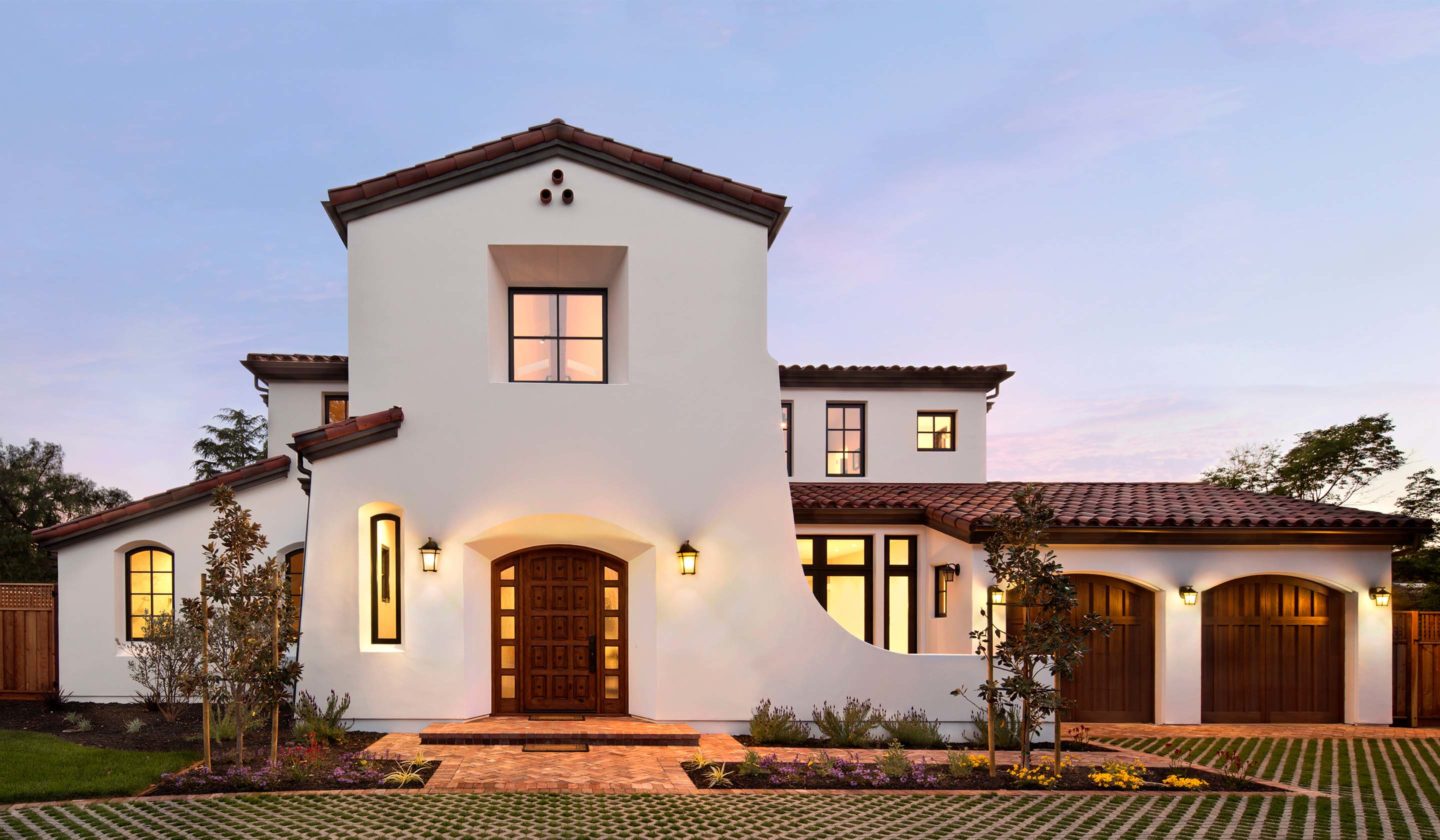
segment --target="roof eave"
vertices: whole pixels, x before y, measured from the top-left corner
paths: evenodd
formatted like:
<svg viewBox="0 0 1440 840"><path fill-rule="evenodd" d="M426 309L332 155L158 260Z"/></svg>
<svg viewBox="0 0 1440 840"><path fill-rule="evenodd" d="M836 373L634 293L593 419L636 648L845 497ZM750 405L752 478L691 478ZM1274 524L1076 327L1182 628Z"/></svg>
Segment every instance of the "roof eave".
<svg viewBox="0 0 1440 840"><path fill-rule="evenodd" d="M836 388L907 389L912 390L933 389L990 391L1015 375L1015 371L1009 369L949 371L939 370L889 371L831 369L796 369L780 366L780 387L785 388Z"/></svg>
<svg viewBox="0 0 1440 840"><path fill-rule="evenodd" d="M308 361L292 360L287 361L246 359L241 361L242 366L260 379L268 383L275 381L348 381L348 362L306 360Z"/></svg>

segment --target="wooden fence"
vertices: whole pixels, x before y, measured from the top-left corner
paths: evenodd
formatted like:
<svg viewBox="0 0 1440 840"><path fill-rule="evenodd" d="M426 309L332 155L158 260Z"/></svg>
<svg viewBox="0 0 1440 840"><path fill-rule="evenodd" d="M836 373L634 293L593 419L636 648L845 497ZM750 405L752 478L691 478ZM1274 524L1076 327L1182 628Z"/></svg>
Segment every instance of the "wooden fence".
<svg viewBox="0 0 1440 840"><path fill-rule="evenodd" d="M16 584L0 583L0 699L37 699L58 688L58 657L56 611L57 603L55 584Z"/></svg>
<svg viewBox="0 0 1440 840"><path fill-rule="evenodd" d="M1396 611L1393 617L1394 654L1393 658L1394 714L1396 723L1416 726L1423 722L1434 722L1440 719L1440 612Z"/></svg>

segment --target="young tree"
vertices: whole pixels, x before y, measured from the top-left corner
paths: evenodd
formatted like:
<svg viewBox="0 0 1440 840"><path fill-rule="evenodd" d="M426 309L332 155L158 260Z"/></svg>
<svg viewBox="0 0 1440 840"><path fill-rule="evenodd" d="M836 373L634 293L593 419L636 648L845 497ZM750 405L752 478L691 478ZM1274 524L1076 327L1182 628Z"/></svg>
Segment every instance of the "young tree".
<svg viewBox="0 0 1440 840"><path fill-rule="evenodd" d="M986 540L987 565L996 584L1006 590L1006 607L1025 609L1025 621L1013 632L1003 633L991 652L985 629L970 633L977 643L977 655L993 655L1003 677L982 686L980 693L985 702L1019 703L1021 766L1030 767L1030 736L1048 716L1055 719L1057 743L1060 737L1058 714L1064 705L1052 677L1071 677L1083 658L1091 633L1109 634L1110 621L1092 613L1078 615L1078 596L1054 552L1044 542L1046 532L1054 525L1055 515L1038 487L1029 484L1014 493L1016 514L992 517L993 534Z"/></svg>
<svg viewBox="0 0 1440 840"><path fill-rule="evenodd" d="M65 472L63 451L60 445L31 439L24 445L6 445L0 442L0 581L52 581L56 579L53 558L35 544L31 536L32 531L130 502L131 496L121 489L102 487L78 474Z"/></svg>
<svg viewBox="0 0 1440 840"><path fill-rule="evenodd" d="M223 486L216 489L212 505L217 515L208 535L212 541L203 548L206 559L206 596L211 607L209 656L214 690L236 722L236 762L245 763L245 730L259 711L281 704L300 677L300 665L292 660L273 661L273 643L284 651L297 641L290 617L289 593L280 558L264 556L268 542L248 510L240 506L232 489ZM187 621L199 621L199 602L188 598L184 606Z"/></svg>
<svg viewBox="0 0 1440 840"><path fill-rule="evenodd" d="M240 409L224 409L213 418L220 424L202 426L205 435L193 445L193 451L198 457L192 466L197 480L203 480L263 460L266 451L267 429L265 417L251 415Z"/></svg>
<svg viewBox="0 0 1440 840"><path fill-rule="evenodd" d="M1433 531L1424 545L1395 554L1392 565L1392 572L1396 584L1397 608L1424 610L1440 610L1440 537ZM1440 481L1432 467L1415 472L1408 480L1403 494L1397 501L1397 511L1404 515L1440 522Z"/></svg>
<svg viewBox="0 0 1440 840"><path fill-rule="evenodd" d="M1393 422L1387 414L1360 417L1354 422L1309 431L1299 435L1294 446L1282 453L1277 445L1246 446L1232 451L1224 463L1203 473L1202 480L1211 484L1344 506L1359 491L1370 485L1378 476L1404 465L1406 458L1393 441Z"/></svg>

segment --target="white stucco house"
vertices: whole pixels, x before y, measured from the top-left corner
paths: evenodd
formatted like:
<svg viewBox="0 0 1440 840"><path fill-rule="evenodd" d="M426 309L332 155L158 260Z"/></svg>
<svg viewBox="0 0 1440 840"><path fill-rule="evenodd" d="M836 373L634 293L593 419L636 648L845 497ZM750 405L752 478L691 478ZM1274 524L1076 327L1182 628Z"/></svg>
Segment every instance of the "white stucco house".
<svg viewBox="0 0 1440 840"><path fill-rule="evenodd" d="M955 725L971 714L949 691L984 678L967 634L983 622L987 517L1007 509L1016 484L986 482L986 432L992 409L1002 419L1006 366L780 366L767 350L767 255L789 211L785 198L556 121L330 193L323 205L348 252L349 355L252 354L243 362L269 408L269 460L35 534L59 559L61 685L80 699L127 699L133 693L121 640L143 634L147 616L197 593L213 487L230 484L291 566L293 590L302 597L300 657L308 690L350 692L361 725L397 731L492 713L630 714L712 730L739 730L761 697L800 709L855 694L896 710L915 705ZM1424 523L1393 516L1185 483L1053 483L1045 487L1062 523L1049 538L1090 606L1117 624L1069 687L1075 720L1169 722L1391 721L1391 614L1371 590L1390 586L1391 547L1416 541ZM419 549L433 540L439 557L427 571Z"/></svg>

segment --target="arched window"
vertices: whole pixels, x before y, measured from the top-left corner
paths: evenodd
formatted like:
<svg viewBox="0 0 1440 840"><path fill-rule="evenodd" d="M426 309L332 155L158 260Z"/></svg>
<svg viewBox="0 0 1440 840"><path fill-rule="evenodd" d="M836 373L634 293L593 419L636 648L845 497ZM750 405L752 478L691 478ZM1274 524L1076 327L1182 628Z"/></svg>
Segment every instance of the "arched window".
<svg viewBox="0 0 1440 840"><path fill-rule="evenodd" d="M400 520L397 515L386 513L372 516L370 521L371 575L371 611L372 625L371 642L375 644L399 644L401 640L400 624L401 604Z"/></svg>
<svg viewBox="0 0 1440 840"><path fill-rule="evenodd" d="M126 640L144 640L151 635L156 618L174 618L174 560L172 552L157 546L144 546L125 552L125 584Z"/></svg>
<svg viewBox="0 0 1440 840"><path fill-rule="evenodd" d="M305 558L305 552L303 547L289 552L285 557L286 571L289 591L293 607L292 623L297 634L300 628Z"/></svg>

